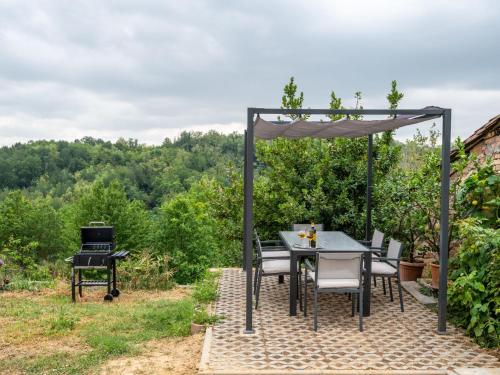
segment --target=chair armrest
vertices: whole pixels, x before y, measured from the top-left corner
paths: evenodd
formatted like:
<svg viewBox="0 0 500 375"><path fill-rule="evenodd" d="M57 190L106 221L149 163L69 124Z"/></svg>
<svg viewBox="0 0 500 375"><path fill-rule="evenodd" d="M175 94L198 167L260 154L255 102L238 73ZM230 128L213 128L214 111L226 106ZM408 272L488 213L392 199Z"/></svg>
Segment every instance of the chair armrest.
<svg viewBox="0 0 500 375"><path fill-rule="evenodd" d="M357 240L358 242L364 245L369 245L371 244L371 240Z"/></svg>
<svg viewBox="0 0 500 375"><path fill-rule="evenodd" d="M282 241L280 240L267 240L263 241L260 241L260 242L262 245L267 244L282 244Z"/></svg>
<svg viewBox="0 0 500 375"><path fill-rule="evenodd" d="M311 263L309 259L305 259L304 264L306 268L310 271L314 272L315 270L315 266L312 264Z"/></svg>
<svg viewBox="0 0 500 375"><path fill-rule="evenodd" d="M385 248L381 247L375 247L369 246L369 248L375 250L379 250L383 251L386 250Z"/></svg>
<svg viewBox="0 0 500 375"><path fill-rule="evenodd" d="M271 247L265 247L261 249L264 252L280 251L284 251L289 250L284 246L275 246Z"/></svg>

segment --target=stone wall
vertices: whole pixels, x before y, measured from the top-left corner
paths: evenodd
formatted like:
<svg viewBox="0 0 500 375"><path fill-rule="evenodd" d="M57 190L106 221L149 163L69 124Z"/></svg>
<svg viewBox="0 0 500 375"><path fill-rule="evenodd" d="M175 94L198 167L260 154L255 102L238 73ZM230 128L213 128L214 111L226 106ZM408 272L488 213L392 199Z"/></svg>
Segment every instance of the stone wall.
<svg viewBox="0 0 500 375"><path fill-rule="evenodd" d="M484 136L483 140L471 149L470 152L475 154L478 156L478 160L482 163L489 157L493 160L495 172L496 171L500 173L500 133L498 129L490 132Z"/></svg>

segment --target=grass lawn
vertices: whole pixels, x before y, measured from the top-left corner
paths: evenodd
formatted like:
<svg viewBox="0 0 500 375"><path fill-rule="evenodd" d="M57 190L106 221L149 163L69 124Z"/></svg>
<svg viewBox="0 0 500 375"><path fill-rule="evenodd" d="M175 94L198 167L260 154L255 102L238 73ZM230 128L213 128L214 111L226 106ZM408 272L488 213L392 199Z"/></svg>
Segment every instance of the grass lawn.
<svg viewBox="0 0 500 375"><path fill-rule="evenodd" d="M203 281L191 288L177 288L167 291L125 291L111 303L107 303L102 300L104 293L102 289L90 290L84 288L84 299L75 304L71 303L69 288L67 284L58 284L55 288L34 292L20 291L0 292L0 374L64 374L103 373L102 367L111 361L122 360L130 362L130 358L137 357L143 359L150 352L158 353L158 348L167 345L170 349L181 346L183 341L187 341L187 346L192 349L193 344L201 347L201 335L196 339L189 337L190 325L194 315L200 316L208 322L215 320L205 312L203 306L216 298L218 274L210 273ZM188 367L195 370L199 357L185 359L191 362ZM174 369L176 364L172 364L172 373L179 373ZM144 373L152 373L147 368Z"/></svg>

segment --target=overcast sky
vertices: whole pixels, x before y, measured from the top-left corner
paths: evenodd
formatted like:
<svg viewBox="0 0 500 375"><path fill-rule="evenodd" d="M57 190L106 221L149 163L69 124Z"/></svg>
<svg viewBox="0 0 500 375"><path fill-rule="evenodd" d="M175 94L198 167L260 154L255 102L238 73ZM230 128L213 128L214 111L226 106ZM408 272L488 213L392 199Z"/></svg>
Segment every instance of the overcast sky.
<svg viewBox="0 0 500 375"><path fill-rule="evenodd" d="M307 1L138 0L94 1L0 0L0 145L35 139L73 139L90 136L113 140L120 137L136 138L145 143L161 143L165 137L175 137L183 130L242 131L247 107L279 107L283 85L294 75L300 89L305 93L305 107L327 107L332 88L348 108L354 105L353 92L363 91L365 108L386 107L386 96L392 79L396 79L405 96L399 108L418 108L430 105L453 108L453 135L465 137L500 111L500 1L383 0ZM413 128L398 131L398 139L412 135Z"/></svg>

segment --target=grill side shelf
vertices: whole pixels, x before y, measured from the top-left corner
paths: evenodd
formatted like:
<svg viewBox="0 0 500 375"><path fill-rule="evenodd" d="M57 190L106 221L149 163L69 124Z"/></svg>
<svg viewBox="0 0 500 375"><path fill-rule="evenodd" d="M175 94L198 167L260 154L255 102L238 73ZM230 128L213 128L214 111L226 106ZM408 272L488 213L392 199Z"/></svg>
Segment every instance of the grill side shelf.
<svg viewBox="0 0 500 375"><path fill-rule="evenodd" d="M130 251L124 250L120 251L119 251L112 254L111 255L110 257L116 259L123 259L128 256L129 252Z"/></svg>

